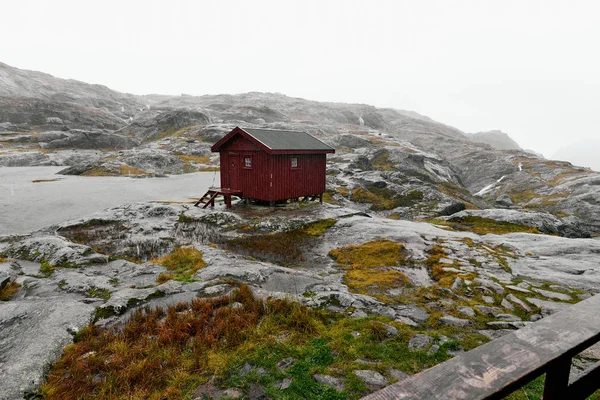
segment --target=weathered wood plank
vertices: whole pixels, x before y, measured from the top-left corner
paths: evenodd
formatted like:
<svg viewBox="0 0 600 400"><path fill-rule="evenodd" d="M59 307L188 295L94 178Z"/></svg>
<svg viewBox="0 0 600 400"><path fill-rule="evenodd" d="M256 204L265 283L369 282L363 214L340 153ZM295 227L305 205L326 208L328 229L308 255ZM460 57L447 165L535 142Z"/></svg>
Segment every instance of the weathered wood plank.
<svg viewBox="0 0 600 400"><path fill-rule="evenodd" d="M543 374L550 364L560 359L571 357L600 340L600 294L570 307L567 309L470 351L363 398L367 400L410 399L500 399L531 380Z"/></svg>

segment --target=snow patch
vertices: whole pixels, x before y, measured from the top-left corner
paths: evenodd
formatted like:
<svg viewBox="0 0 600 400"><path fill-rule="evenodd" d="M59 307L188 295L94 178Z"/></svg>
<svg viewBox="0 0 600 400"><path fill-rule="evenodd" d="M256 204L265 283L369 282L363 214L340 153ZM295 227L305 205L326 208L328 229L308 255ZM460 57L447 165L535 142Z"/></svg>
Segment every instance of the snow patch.
<svg viewBox="0 0 600 400"><path fill-rule="evenodd" d="M506 176L503 176L495 182L485 187L478 192L473 195L476 196L481 196L487 193L493 189L496 185L496 184L501 182L505 177Z"/></svg>

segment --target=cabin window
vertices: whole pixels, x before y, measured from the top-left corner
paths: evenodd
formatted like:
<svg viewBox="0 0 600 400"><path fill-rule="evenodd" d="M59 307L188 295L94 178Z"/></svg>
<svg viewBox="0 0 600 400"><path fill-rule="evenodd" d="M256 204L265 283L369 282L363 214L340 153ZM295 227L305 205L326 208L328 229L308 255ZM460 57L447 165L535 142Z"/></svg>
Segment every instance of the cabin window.
<svg viewBox="0 0 600 400"><path fill-rule="evenodd" d="M252 167L252 157L250 156L244 156L244 168L249 169L253 168Z"/></svg>
<svg viewBox="0 0 600 400"><path fill-rule="evenodd" d="M292 157L291 160L291 168L298 168L298 158L296 157Z"/></svg>

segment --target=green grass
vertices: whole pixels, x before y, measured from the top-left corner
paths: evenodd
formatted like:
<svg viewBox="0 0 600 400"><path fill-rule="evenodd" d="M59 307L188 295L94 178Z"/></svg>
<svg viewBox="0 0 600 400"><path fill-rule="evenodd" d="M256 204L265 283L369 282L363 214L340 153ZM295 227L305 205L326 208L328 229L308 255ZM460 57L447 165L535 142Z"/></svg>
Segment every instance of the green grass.
<svg viewBox="0 0 600 400"><path fill-rule="evenodd" d="M50 264L49 262L43 259L42 259L40 263L40 272L46 277L48 277L54 273L55 269L55 267L51 265Z"/></svg>
<svg viewBox="0 0 600 400"><path fill-rule="evenodd" d="M409 351L407 343L417 331L407 325L395 323L384 317L355 319L305 307L291 301L255 299L248 287L242 286L230 296L210 299L196 299L190 303L180 303L165 309L139 308L123 326L103 329L90 324L78 334L74 344L67 346L59 360L51 368L40 392L47 400L78 398L103 399L123 398L138 399L173 399L190 398L197 387L210 379L221 388L240 388L247 397L251 385L263 386L267 396L274 399L358 399L367 393L364 385L352 372L366 367L356 362L358 358L378 363L367 366L387 376L389 368L394 368L410 373L415 373L450 358L447 351L457 347L455 342L445 343L437 354L428 355L425 351ZM312 376L317 373L337 376L343 379L345 390L340 393L315 381ZM282 371L277 368L277 362L289 357L296 359L289 368ZM394 337L386 336L383 322L395 326L400 333ZM292 377L292 384L288 389L278 390L274 383ZM242 374L240 370L247 363L253 367L250 373ZM234 301L243 304L240 308L229 307ZM257 375L256 368L262 368L266 373Z"/></svg>

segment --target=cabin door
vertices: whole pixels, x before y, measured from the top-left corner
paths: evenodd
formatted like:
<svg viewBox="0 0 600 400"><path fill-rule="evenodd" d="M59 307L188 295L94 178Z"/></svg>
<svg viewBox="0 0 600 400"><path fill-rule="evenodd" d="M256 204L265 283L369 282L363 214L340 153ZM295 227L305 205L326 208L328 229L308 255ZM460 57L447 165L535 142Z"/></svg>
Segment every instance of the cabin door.
<svg viewBox="0 0 600 400"><path fill-rule="evenodd" d="M229 185L231 190L240 190L239 183L239 172L240 168L239 163L239 155L228 155L228 167Z"/></svg>

